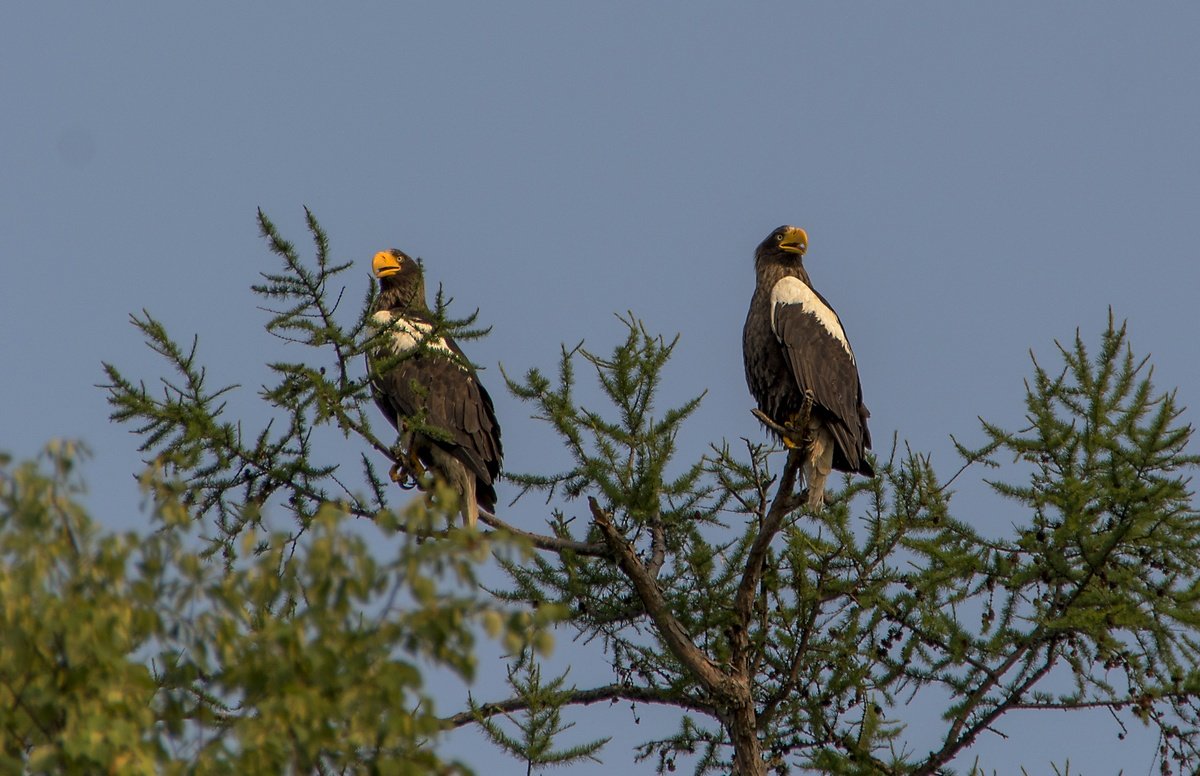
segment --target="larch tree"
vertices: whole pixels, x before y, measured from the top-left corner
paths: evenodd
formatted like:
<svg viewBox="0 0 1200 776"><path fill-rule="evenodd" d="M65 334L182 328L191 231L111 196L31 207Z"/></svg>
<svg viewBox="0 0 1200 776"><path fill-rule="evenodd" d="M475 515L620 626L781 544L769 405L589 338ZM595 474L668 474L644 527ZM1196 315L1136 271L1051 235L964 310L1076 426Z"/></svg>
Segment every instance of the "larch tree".
<svg viewBox="0 0 1200 776"><path fill-rule="evenodd" d="M520 496L474 530L457 527L455 494L434 484L424 499L411 499L376 469L401 455L372 407L367 360L379 334L368 323L374 288L350 311L342 272L315 217L307 214L316 257L307 261L260 211L262 233L281 266L253 288L271 312L265 327L302 355L267 364L276 382L261 389L262 414L230 419L224 403L234 387L209 385L196 342L182 346L147 312L132 320L171 372L154 389L105 364L112 415L140 435L148 467L141 478L159 524L149 537L101 535L70 497L73 457L56 447L48 474L34 464L4 468L0 536L0 757L17 769L111 768L163 772L277 769L311 772L451 773L466 769L440 756L439 736L468 725L533 770L603 756L605 739L562 743L565 709L618 699L674 709L678 724L649 734L635 754L661 772L933 774L964 766L983 774L986 763L960 763L966 750L1013 713L1112 710L1116 732L1133 717L1159 731L1161 773L1188 772L1200 762L1200 516L1192 504L1190 434L1173 393L1158 393L1112 313L1095 346L1079 334L1031 368L1024 426L1014 431L984 421L980 448L957 445L962 467L986 467L1000 518L954 515L950 485L927 457L896 443L873 479L844 479L820 512L808 511L798 481L800 451L718 440L705 450L679 450L675 441L701 397L664 402L659 388L675 344L622 317L624 335L610 351L563 347L555 369L506 376L507 386L562 443L541 455L548 471L505 474ZM439 666L471 680L477 637L501 638L510 656L507 698L431 698L421 683L422 666ZM552 626L600 646L609 678L582 687L541 669ZM473 316L456 319L439 293L431 336L481 337ZM915 737L905 721L911 703L926 698L943 706L935 728ZM598 403L580 400L579 371L597 384ZM501 582L479 585L480 562ZM88 648L77 635L109 634Z"/></svg>

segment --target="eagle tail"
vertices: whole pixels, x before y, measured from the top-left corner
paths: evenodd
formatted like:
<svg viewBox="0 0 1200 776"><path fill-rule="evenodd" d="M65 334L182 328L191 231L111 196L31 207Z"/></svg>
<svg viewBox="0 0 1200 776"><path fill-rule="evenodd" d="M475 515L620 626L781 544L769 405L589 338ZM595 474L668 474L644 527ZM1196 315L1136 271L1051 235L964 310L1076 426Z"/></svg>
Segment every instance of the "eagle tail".
<svg viewBox="0 0 1200 776"><path fill-rule="evenodd" d="M466 525L474 529L478 521L479 509L476 492L476 477L463 463L450 453L435 445L431 449L432 458L438 475L459 494L459 511Z"/></svg>
<svg viewBox="0 0 1200 776"><path fill-rule="evenodd" d="M465 524L473 530L476 526L478 521L479 511L478 503L475 496L474 477L469 475L466 477L466 486L462 498L463 502L460 507L460 511L464 518Z"/></svg>
<svg viewBox="0 0 1200 776"><path fill-rule="evenodd" d="M812 511L820 511L824 506L826 479L832 470L833 456L836 444L834 437L822 423L810 423L811 443L802 462L802 475L808 489L807 506Z"/></svg>

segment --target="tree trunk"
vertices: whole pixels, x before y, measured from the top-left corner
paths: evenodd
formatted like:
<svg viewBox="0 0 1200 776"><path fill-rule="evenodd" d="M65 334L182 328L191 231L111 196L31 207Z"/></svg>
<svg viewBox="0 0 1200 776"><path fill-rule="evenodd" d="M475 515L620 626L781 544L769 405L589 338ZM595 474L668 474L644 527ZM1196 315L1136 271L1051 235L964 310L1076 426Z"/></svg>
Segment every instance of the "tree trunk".
<svg viewBox="0 0 1200 776"><path fill-rule="evenodd" d="M762 757L761 745L757 735L757 717L753 701L748 696L744 702L730 709L727 725L734 752L732 773L736 776L766 776L767 768Z"/></svg>

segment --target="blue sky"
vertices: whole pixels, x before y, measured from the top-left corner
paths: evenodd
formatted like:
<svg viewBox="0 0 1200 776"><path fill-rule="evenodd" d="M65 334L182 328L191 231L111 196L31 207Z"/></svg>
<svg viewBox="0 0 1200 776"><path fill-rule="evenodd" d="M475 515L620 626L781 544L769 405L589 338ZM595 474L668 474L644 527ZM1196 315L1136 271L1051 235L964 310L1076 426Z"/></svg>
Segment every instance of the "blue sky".
<svg viewBox="0 0 1200 776"><path fill-rule="evenodd" d="M99 361L112 361L132 376L154 378L159 368L126 319L146 307L181 338L197 333L214 381L258 385L262 361L279 355L248 287L273 266L256 233L255 208L262 206L290 238L303 242L302 205L311 207L331 236L335 257L361 261L364 287L372 253L390 245L425 258L431 282L442 282L464 311L478 307L494 334L469 348L497 400L511 470L553 469L553 452L522 406L503 394L497 368L552 367L560 341L607 349L622 333L612 313L633 310L655 331L683 334L663 397L680 401L706 387L709 396L680 442L697 453L709 440L759 435L742 375L739 334L753 283L752 249L776 225L793 222L809 231L809 274L841 315L857 353L877 447L898 433L948 475L957 468L947 436L979 441L977 417L1019 425L1029 348L1046 357L1078 327L1094 342L1110 305L1129 325L1135 350L1152 354L1158 386L1178 389L1193 424L1200 401L1200 341L1194 302L1200 280L1194 237L1200 210L1200 6L1103 3L687 4L514 2L489 4L27 4L0 10L0 253L3 257L0 448L27 457L56 435L81 438L92 447L90 506L113 527L145 526L131 474L139 467L135 437L108 423ZM981 743L982 763L1003 773L1067 754L1084 773L1145 772L1151 765L1153 738L1118 745L1115 726L1101 716L1074 723L1064 716L1001 726L1012 737ZM1023 518L965 483L959 515L1000 532ZM602 717L622 737L589 774L627 763L628 742L646 731L618 709ZM494 752L467 735L452 741L465 758L496 774Z"/></svg>

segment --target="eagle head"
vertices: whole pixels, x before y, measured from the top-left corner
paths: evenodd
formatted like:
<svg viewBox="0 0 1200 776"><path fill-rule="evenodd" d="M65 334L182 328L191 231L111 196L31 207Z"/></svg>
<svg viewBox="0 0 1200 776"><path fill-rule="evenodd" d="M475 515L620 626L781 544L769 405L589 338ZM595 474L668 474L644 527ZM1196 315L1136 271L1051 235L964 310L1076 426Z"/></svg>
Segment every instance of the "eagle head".
<svg viewBox="0 0 1200 776"><path fill-rule="evenodd" d="M425 307L425 289L421 263L398 249L391 249L377 252L373 258L373 274L379 279L381 295L379 302L382 310L394 307Z"/></svg>
<svg viewBox="0 0 1200 776"><path fill-rule="evenodd" d="M759 245L756 254L760 256L776 253L784 253L793 254L798 257L802 257L806 253L808 240L806 232L798 227L785 225L777 228Z"/></svg>
<svg viewBox="0 0 1200 776"><path fill-rule="evenodd" d="M407 265L414 265L413 260L401 251L397 249L391 249L376 253L373 259L373 271L376 277L380 279L394 275L403 271Z"/></svg>

